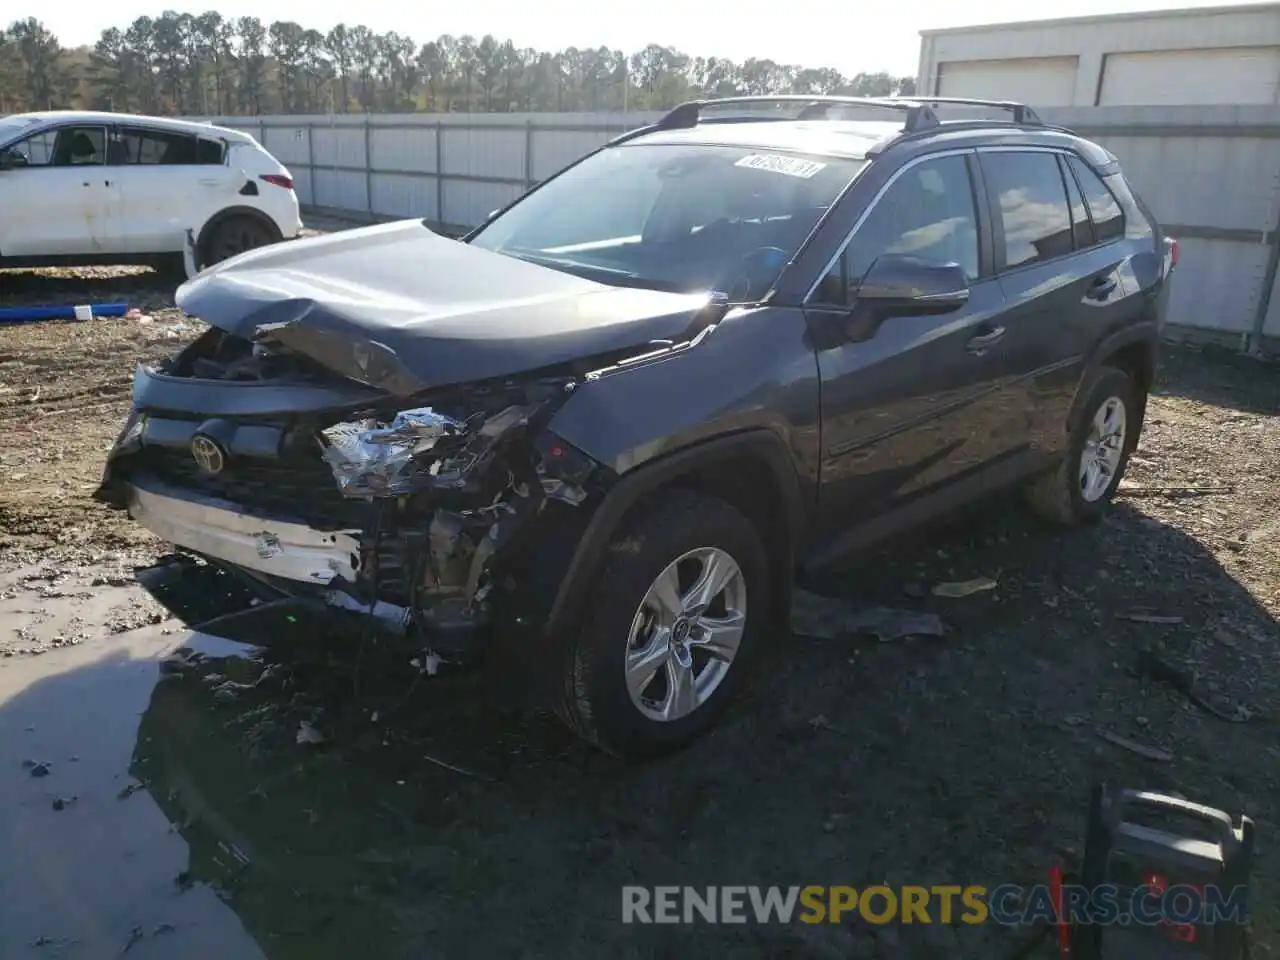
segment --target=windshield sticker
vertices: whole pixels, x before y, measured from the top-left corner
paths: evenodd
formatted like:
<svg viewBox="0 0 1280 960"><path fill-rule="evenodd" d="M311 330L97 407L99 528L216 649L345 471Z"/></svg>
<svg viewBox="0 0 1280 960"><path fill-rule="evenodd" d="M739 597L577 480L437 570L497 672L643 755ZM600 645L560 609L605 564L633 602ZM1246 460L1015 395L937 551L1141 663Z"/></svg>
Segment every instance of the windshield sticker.
<svg viewBox="0 0 1280 960"><path fill-rule="evenodd" d="M824 168L827 164L788 156L755 154L746 156L736 162L735 166L768 171L799 178L809 179Z"/></svg>

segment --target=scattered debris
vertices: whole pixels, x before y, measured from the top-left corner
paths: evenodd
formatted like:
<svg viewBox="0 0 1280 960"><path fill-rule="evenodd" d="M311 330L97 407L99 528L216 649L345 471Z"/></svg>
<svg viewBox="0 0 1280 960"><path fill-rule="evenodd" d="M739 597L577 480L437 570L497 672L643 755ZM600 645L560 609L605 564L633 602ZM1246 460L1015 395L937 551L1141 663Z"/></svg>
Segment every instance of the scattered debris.
<svg viewBox="0 0 1280 960"><path fill-rule="evenodd" d="M1162 497L1193 497L1235 493L1235 485L1213 486L1147 486L1136 484L1131 484L1123 479L1117 488L1117 494L1135 497L1151 496Z"/></svg>
<svg viewBox="0 0 1280 960"><path fill-rule="evenodd" d="M131 931L129 938L124 947L120 953L122 955L129 952L136 944L145 938L145 932L141 926L134 926Z"/></svg>
<svg viewBox="0 0 1280 960"><path fill-rule="evenodd" d="M1172 753L1161 749L1140 744L1108 731L1099 731L1099 736L1106 741L1131 752L1149 759L1162 762L1172 761L1174 757Z"/></svg>
<svg viewBox="0 0 1280 960"><path fill-rule="evenodd" d="M1118 619L1141 623L1161 625L1174 625L1183 623L1183 617L1174 615L1161 615L1137 611L1118 614Z"/></svg>
<svg viewBox="0 0 1280 960"><path fill-rule="evenodd" d="M309 722L304 720L300 722L296 737L296 743L300 745L307 744L319 744L324 743L326 739L324 735Z"/></svg>
<svg viewBox="0 0 1280 960"><path fill-rule="evenodd" d="M421 672L433 677L438 674L442 659L434 653L429 652L421 658L415 658L410 661L410 665Z"/></svg>
<svg viewBox="0 0 1280 960"><path fill-rule="evenodd" d="M68 798L60 797L54 799L51 804L54 811L61 811L77 802L78 797L74 795Z"/></svg>
<svg viewBox="0 0 1280 960"><path fill-rule="evenodd" d="M131 783L125 787L117 794L117 798L121 800L126 799L135 793L144 789L145 784L141 783Z"/></svg>
<svg viewBox="0 0 1280 960"><path fill-rule="evenodd" d="M1203 711L1226 722L1243 723L1258 719L1256 712L1243 705L1237 705L1229 711L1210 702L1196 690L1196 680L1192 673L1176 666L1163 659L1154 650L1144 649L1138 653L1136 668L1138 674L1169 686L1179 692L1191 703Z"/></svg>
<svg viewBox="0 0 1280 960"><path fill-rule="evenodd" d="M935 596L947 598L962 598L978 593L996 589L998 585L997 579L981 576L970 580L958 582L946 582L935 585L932 592Z"/></svg>
<svg viewBox="0 0 1280 960"><path fill-rule="evenodd" d="M429 762L441 767L466 776L486 782L496 782L495 778L458 766L433 756L424 754L423 758ZM404 781L397 781L402 784Z"/></svg>
<svg viewBox="0 0 1280 960"><path fill-rule="evenodd" d="M160 670L162 674L182 673L196 666L203 658L198 652L184 646L174 651L160 661Z"/></svg>
<svg viewBox="0 0 1280 960"><path fill-rule="evenodd" d="M28 770L31 776L38 778L48 776L51 771L51 765L49 761L36 761L28 759L22 762L23 768Z"/></svg>
<svg viewBox="0 0 1280 960"><path fill-rule="evenodd" d="M934 613L882 607L860 608L846 600L825 597L797 589L793 598L791 617L792 631L799 635L827 639L836 639L846 636L865 634L877 636L882 642L909 636L944 636L946 629L944 622Z"/></svg>

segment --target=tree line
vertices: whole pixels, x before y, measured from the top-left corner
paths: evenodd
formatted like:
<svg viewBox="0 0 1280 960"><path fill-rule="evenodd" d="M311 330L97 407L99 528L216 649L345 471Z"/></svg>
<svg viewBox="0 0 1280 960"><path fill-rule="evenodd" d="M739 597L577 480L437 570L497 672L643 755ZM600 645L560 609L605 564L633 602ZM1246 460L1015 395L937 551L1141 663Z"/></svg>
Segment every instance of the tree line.
<svg viewBox="0 0 1280 960"><path fill-rule="evenodd" d="M163 115L230 115L442 111L466 112L659 110L696 97L792 93L879 96L914 93L914 79L881 72L845 76L835 69L790 65L753 57L741 63L718 57L691 56L670 47L651 44L632 54L605 47L550 52L518 47L493 36L444 35L422 44L396 32L378 34L363 26L339 24L325 33L288 20L266 23L256 17L225 18L215 11L193 14L166 11L155 17L140 17L126 28L106 29L93 47L66 48L37 18L19 20L0 32L0 114L44 109L81 108Z"/></svg>

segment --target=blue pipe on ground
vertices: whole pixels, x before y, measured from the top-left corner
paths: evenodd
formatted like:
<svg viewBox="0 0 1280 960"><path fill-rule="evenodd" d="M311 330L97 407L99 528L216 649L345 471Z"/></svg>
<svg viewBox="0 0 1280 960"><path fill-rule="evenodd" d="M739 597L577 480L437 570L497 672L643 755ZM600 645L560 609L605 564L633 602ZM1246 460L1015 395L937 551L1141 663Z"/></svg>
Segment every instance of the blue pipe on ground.
<svg viewBox="0 0 1280 960"><path fill-rule="evenodd" d="M8 308L0 308L0 324L11 324L52 320L76 320L76 305L64 305L62 306L28 306ZM128 303L104 303L90 305L94 317L121 317L128 311Z"/></svg>

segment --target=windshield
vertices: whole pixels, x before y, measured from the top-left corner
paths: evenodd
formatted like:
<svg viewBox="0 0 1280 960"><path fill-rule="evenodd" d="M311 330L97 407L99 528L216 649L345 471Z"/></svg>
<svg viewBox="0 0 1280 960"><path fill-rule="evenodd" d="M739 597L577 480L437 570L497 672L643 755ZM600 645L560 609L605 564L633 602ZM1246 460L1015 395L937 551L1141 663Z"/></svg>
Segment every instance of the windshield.
<svg viewBox="0 0 1280 960"><path fill-rule="evenodd" d="M4 145L37 123L35 118L0 118L0 146Z"/></svg>
<svg viewBox="0 0 1280 960"><path fill-rule="evenodd" d="M766 294L810 232L865 161L794 154L731 146L637 144L605 149L564 172L487 225L470 241L473 245L607 283L685 292L717 291L740 303L758 300Z"/></svg>

